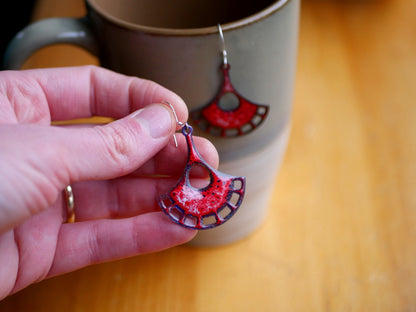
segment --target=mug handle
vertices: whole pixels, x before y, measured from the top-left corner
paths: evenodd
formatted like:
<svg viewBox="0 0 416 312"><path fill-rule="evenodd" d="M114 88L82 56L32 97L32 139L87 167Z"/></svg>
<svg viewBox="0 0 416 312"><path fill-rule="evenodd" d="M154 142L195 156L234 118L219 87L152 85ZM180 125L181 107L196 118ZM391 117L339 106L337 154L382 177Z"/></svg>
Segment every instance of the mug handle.
<svg viewBox="0 0 416 312"><path fill-rule="evenodd" d="M56 18L48 18L30 24L14 36L8 45L3 60L3 69L20 69L23 64L30 55L41 48L53 44L66 43L80 46L96 56L98 55L98 46L97 42L86 17L78 18Z"/></svg>

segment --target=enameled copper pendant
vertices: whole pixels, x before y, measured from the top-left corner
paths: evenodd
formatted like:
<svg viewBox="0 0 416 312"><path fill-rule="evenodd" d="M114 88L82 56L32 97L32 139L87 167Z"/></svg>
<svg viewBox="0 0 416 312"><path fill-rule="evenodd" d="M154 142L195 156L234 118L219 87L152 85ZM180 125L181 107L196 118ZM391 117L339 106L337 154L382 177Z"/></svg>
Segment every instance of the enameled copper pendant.
<svg viewBox="0 0 416 312"><path fill-rule="evenodd" d="M229 75L230 65L221 66L224 78L222 86L219 92L214 99L208 104L201 108L191 112L191 117L199 128L208 133L215 136L226 137L235 137L245 135L253 131L266 119L269 109L268 105L257 104L248 100L236 91L232 83ZM221 103L223 99L230 96L234 98L232 105Z"/></svg>
<svg viewBox="0 0 416 312"><path fill-rule="evenodd" d="M186 123L182 129L182 133L186 138L188 149L188 160L182 176L175 187L167 194L162 195L158 198L158 202L163 211L175 222L185 227L199 230L212 228L221 225L232 217L240 206L243 200L246 182L245 177L236 177L217 171L206 163L199 154L193 142L192 136L193 128ZM199 189L191 185L189 175L190 171L195 166L201 166L208 171L210 180L208 186Z"/></svg>

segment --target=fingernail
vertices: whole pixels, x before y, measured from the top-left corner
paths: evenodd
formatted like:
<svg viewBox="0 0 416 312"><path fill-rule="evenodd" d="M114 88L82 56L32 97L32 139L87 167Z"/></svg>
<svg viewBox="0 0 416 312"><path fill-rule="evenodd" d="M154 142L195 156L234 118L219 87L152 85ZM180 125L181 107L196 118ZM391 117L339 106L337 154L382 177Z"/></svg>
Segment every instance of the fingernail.
<svg viewBox="0 0 416 312"><path fill-rule="evenodd" d="M166 106L161 104L152 104L132 114L132 118L140 121L147 129L152 138L160 138L171 134L173 127L173 122L172 115Z"/></svg>

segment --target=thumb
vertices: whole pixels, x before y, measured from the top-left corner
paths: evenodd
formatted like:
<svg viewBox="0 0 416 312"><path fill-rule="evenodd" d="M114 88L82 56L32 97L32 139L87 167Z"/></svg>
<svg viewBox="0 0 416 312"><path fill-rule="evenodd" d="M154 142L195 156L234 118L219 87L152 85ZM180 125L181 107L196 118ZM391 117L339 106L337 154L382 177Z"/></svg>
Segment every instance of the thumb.
<svg viewBox="0 0 416 312"><path fill-rule="evenodd" d="M175 129L175 121L172 110L162 104L152 104L124 118L106 125L91 127L56 127L33 125L0 125L0 177L0 226L0 233L20 223L29 216L41 211L52 205L61 189L73 182L89 180L109 179L124 175L136 169L152 157L167 144L172 137Z"/></svg>
<svg viewBox="0 0 416 312"><path fill-rule="evenodd" d="M164 104L152 104L121 119L105 125L88 128L68 129L77 132L72 134L72 139L63 143L63 150L68 150L65 160L70 182L88 180L107 179L127 174L139 167L161 150L171 139L176 127L175 121L172 110Z"/></svg>

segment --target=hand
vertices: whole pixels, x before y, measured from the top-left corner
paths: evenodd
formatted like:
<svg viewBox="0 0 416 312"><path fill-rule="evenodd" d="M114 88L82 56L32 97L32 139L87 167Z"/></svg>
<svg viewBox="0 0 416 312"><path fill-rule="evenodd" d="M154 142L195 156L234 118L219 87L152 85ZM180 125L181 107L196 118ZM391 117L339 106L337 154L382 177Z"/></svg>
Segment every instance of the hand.
<svg viewBox="0 0 416 312"><path fill-rule="evenodd" d="M175 94L152 82L122 75L101 68L88 66L82 67L0 72L0 299L42 279L81 268L90 264L161 250L189 241L195 235L195 231L183 228L172 222L161 211L156 201L157 196L169 191L180 177L186 163L187 149L184 138L178 134L178 149L172 142L176 124L171 109L165 104L151 104L166 101L172 104L180 121L186 121L188 112L184 102ZM98 115L111 117L117 120L106 125L51 126L51 121L89 117ZM66 223L66 204L61 191L69 184L73 187L77 223ZM218 158L214 147L205 140L195 137L195 143L203 157L215 168L218 164ZM203 178L203 173L194 172L194 179Z"/></svg>

